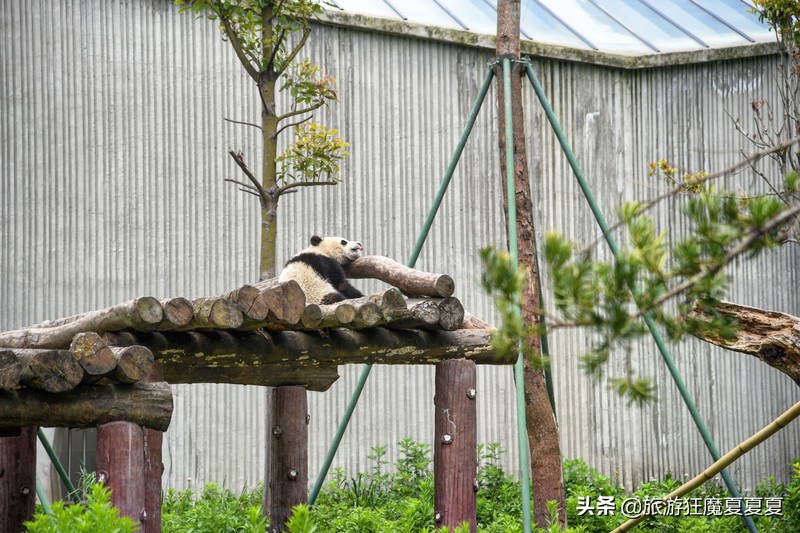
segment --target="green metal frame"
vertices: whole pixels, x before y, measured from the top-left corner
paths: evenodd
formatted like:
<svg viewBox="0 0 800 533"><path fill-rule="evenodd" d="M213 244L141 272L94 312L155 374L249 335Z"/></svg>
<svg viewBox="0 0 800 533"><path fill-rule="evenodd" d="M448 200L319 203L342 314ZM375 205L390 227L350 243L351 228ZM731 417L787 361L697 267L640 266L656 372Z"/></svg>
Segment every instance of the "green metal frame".
<svg viewBox="0 0 800 533"><path fill-rule="evenodd" d="M415 244L407 265L411 268L415 265L424 244L437 214L480 110L490 87L493 76L493 69L490 65L471 111L466 125L458 142L454 153L445 172L444 177ZM324 460L316 481L309 495L309 505L313 505L323 485L333 459L340 445L342 439L373 366L367 363L363 369L335 435Z"/></svg>
<svg viewBox="0 0 800 533"><path fill-rule="evenodd" d="M529 60L524 61L526 73L545 112L548 120L566 156L580 187L614 257L618 259L620 251L605 218L581 169L568 141L536 75ZM715 461L719 460L720 454L704 422L664 340L651 314L645 312L644 320L679 392L691 415L711 455ZM733 497L740 498L740 492L726 468L721 474L728 489ZM743 518L749 531L754 533L758 531L751 517L744 514ZM634 295L638 294L638 288L632 285L630 289Z"/></svg>
<svg viewBox="0 0 800 533"><path fill-rule="evenodd" d="M68 474L62 465L57 455L53 449L43 430L39 427L37 435L41 443L56 469L62 481L68 490L70 496L75 503L79 503L80 499L78 492L74 485L71 481Z"/></svg>

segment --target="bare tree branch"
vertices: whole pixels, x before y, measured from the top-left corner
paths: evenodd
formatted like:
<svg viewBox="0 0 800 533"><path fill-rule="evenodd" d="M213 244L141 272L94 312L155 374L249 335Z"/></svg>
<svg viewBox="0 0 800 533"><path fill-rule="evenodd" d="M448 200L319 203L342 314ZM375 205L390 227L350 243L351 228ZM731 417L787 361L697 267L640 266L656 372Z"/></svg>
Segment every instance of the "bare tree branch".
<svg viewBox="0 0 800 533"><path fill-rule="evenodd" d="M266 200L268 197L267 191L262 186L254 175L247 166L243 159L243 154L230 149L229 153L240 168L247 176L253 184L253 189L255 189L262 200Z"/></svg>
<svg viewBox="0 0 800 533"><path fill-rule="evenodd" d="M311 112L323 106L325 101L323 100L314 105L300 110L290 111L282 115L277 118L277 122L281 122L281 121L291 117Z"/></svg>
<svg viewBox="0 0 800 533"><path fill-rule="evenodd" d="M277 199L282 195L291 192L296 192L290 190L299 187L322 186L335 185L339 182L332 180L327 181L309 181L293 182L282 186L273 192L273 197Z"/></svg>
<svg viewBox="0 0 800 533"><path fill-rule="evenodd" d="M285 36L286 31L284 27L281 31L274 45L269 59L266 66L266 70L271 71L274 66L274 62L275 58Z"/></svg>
<svg viewBox="0 0 800 533"><path fill-rule="evenodd" d="M311 32L310 28L305 28L303 31L303 35L300 40L296 47L290 52L286 59L282 68L275 71L278 75L282 74L288 67L294 59L305 44Z"/></svg>
<svg viewBox="0 0 800 533"><path fill-rule="evenodd" d="M263 131L263 128L259 125L247 122L239 121L234 120L223 117L223 120L228 121L226 122L237 124L249 126L256 128L262 131Z"/></svg>
<svg viewBox="0 0 800 533"><path fill-rule="evenodd" d="M292 126L296 126L306 122L312 119L314 115L312 115L302 120L287 124L278 129L271 137L272 139L276 139L279 134L286 129L292 127Z"/></svg>
<svg viewBox="0 0 800 533"><path fill-rule="evenodd" d="M252 191L255 191L255 194L259 194L258 193L257 189L253 186L249 184L233 179L229 178L225 178L224 181L227 182L233 183L241 186Z"/></svg>
<svg viewBox="0 0 800 533"><path fill-rule="evenodd" d="M219 17L223 25L226 34L239 60L251 78L258 84L259 79L259 70L254 67L243 46L236 32L233 28L228 18L221 13L220 12Z"/></svg>

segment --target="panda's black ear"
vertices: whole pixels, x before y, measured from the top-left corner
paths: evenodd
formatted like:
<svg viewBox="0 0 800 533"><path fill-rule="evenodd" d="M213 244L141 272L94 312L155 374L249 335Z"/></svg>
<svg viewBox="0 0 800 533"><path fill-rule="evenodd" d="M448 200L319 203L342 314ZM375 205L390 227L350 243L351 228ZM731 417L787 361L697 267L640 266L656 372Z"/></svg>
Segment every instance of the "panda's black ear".
<svg viewBox="0 0 800 533"><path fill-rule="evenodd" d="M313 246L317 246L322 242L322 238L316 235L313 235L310 239L310 244Z"/></svg>

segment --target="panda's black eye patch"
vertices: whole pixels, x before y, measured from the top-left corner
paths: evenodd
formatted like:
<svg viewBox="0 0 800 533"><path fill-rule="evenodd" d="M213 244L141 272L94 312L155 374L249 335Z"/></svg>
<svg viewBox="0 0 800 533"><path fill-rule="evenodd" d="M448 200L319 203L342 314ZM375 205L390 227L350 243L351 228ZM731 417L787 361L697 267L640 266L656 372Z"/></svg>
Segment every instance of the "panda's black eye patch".
<svg viewBox="0 0 800 533"><path fill-rule="evenodd" d="M343 239L341 241L341 245L345 246L347 243L347 241Z"/></svg>

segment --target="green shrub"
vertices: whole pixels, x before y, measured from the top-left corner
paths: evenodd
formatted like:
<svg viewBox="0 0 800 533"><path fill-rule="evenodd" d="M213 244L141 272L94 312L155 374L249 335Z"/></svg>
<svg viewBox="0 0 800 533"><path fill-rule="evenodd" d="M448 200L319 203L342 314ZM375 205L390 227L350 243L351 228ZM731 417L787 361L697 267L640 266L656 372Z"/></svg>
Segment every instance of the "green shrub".
<svg viewBox="0 0 800 533"><path fill-rule="evenodd" d="M206 485L199 497L195 498L194 492L190 489L179 491L171 489L166 492L162 506L162 528L165 533L185 533L207 532L265 533L267 525L262 513L262 497L263 491L260 487L251 492L245 491L238 495L216 484L211 483Z"/></svg>
<svg viewBox="0 0 800 533"><path fill-rule="evenodd" d="M350 477L341 469L335 469L313 508L303 505L295 507L287 526L289 533L445 533L446 528L436 529L433 517L433 476L430 470L430 447L407 439L400 443L401 454L389 472L385 447L374 447L369 457L371 464L367 472ZM545 529L538 529L536 533L585 533L610 531L626 520L620 511L623 500L661 497L679 486L680 482L668 473L661 479L644 483L632 494L626 493L617 482L579 460L564 460L568 530L560 528L554 503L547 506L551 518ZM162 515L164 533L236 532L265 533L268 525L261 512L262 488L237 494L210 483L201 492L168 490L164 497ZM502 451L497 443L479 446L477 524L479 533L514 533L522 531L521 487L501 466ZM110 506L108 490L95 483L84 490L86 504L65 506L62 502L55 502L52 516L39 511L34 521L26 524L29 532L135 532L138 526ZM778 483L772 477L759 484L753 493L757 498L783 497L782 516L754 516L758 530L773 533L794 533L800 530L800 462L799 458L792 465L793 478L787 483ZM744 529L741 516L684 516L651 516L633 531L738 533ZM581 498L590 498L595 505L599 496L614 498L613 513L580 513ZM690 498L727 498L726 488L712 481L686 496ZM462 525L455 533L466 531Z"/></svg>
<svg viewBox="0 0 800 533"><path fill-rule="evenodd" d="M101 483L92 483L85 495L85 504L73 504L67 505L62 501L53 502L50 515L40 510L34 517L33 521L25 522L24 526L29 533L131 533L139 530L139 525L129 518L120 515L119 510L110 504L110 491Z"/></svg>

